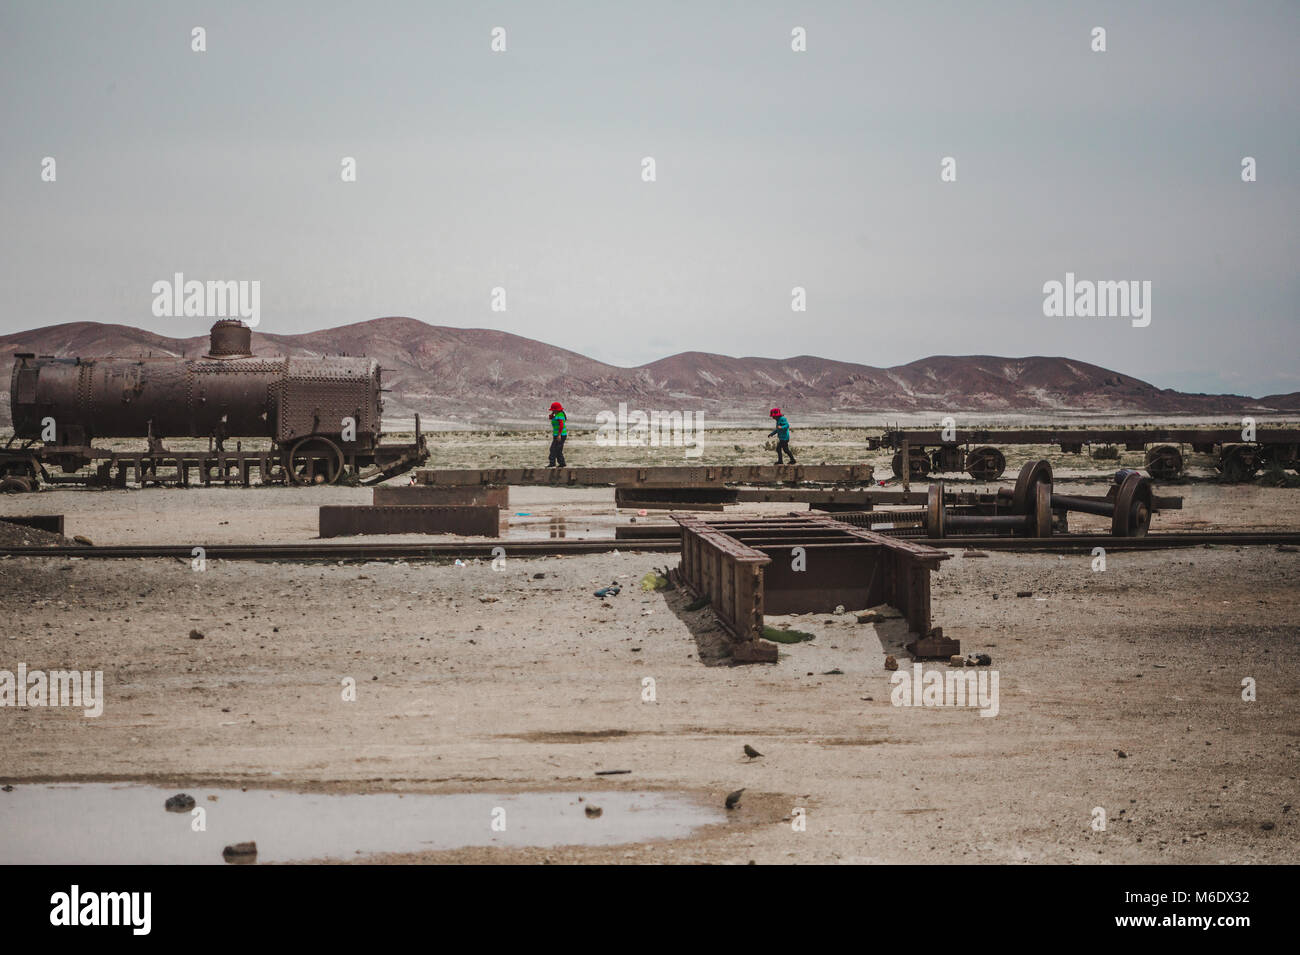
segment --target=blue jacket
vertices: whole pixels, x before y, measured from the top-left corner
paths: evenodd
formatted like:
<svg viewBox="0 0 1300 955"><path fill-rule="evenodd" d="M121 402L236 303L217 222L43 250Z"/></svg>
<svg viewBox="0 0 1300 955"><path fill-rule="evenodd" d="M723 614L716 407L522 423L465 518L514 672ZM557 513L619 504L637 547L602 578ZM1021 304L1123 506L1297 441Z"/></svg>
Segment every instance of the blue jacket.
<svg viewBox="0 0 1300 955"><path fill-rule="evenodd" d="M788 420L783 414L775 419L776 428L769 433L769 437L775 435L782 441L788 441L790 436L790 429Z"/></svg>

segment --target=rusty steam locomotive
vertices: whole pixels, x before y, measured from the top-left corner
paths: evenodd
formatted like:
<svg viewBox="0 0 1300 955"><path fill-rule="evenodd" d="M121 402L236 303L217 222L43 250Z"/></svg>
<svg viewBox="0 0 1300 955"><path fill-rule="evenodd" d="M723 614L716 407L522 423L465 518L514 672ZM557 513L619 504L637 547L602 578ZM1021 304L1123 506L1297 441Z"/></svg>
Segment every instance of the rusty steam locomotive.
<svg viewBox="0 0 1300 955"><path fill-rule="evenodd" d="M195 473L205 485L215 480L248 485L255 470L262 483L318 484L351 481L368 483L397 474L426 460L428 453L417 415L413 444L381 444L382 387L379 363L367 357L263 358L252 355L250 329L236 320L220 320L211 328L209 352L200 358L62 358L17 354L9 394L15 435L0 452L0 490L34 490L42 480L124 484L131 469L140 484L172 480L185 485ZM95 439L145 438L144 450L124 453L95 448ZM207 451L169 451L165 441L175 438L207 438ZM243 438L270 439L270 449L243 450ZM71 476L93 464L97 467L89 477L54 477L51 467Z"/></svg>

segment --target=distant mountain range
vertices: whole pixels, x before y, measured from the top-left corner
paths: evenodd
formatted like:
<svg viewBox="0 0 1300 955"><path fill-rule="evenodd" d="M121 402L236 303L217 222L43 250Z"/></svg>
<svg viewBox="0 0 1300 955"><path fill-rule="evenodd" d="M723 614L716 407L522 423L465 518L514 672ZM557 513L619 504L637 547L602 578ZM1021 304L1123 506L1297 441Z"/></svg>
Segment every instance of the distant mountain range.
<svg viewBox="0 0 1300 955"><path fill-rule="evenodd" d="M881 368L809 356L782 359L733 357L688 351L631 369L610 365L567 350L501 331L435 326L407 317L386 317L298 335L252 334L256 355L367 355L380 361L387 390L385 418L399 421L419 412L427 424L505 424L544 417L550 401L560 399L576 421L626 402L631 410L702 411L714 421L765 418L768 407L779 405L798 417L874 415L885 421L890 413L1087 414L1110 415L1132 413L1223 415L1300 412L1300 393L1262 397L1181 393L1088 363L1057 357L932 356L900 366ZM10 358L16 351L61 356L197 356L207 352L207 335L177 340L123 325L78 322L49 326L0 337L0 387L8 391ZM8 396L0 405L0 422L9 423Z"/></svg>

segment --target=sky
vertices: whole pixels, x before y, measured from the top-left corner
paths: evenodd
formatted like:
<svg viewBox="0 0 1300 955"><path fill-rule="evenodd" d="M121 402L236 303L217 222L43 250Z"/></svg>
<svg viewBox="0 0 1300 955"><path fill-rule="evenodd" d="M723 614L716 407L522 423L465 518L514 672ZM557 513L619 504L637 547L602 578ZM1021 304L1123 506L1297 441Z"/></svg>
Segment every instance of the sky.
<svg viewBox="0 0 1300 955"><path fill-rule="evenodd" d="M1180 390L1262 395L1300 390L1300 6L1291 2L651 2L27 2L0 4L0 334L61 322L110 321L181 338L206 332L211 318L155 316L153 284L181 272L187 280L260 282L260 332L291 334L394 314L448 326L502 329L625 366L689 350L781 358L808 354L888 367L936 354L1057 355L1087 361ZM1150 319L1045 316L1045 282L1075 280L1151 282ZM1255 160L1255 182L1243 182L1243 157ZM793 288L804 289L806 310L792 310ZM344 157L355 159L355 182L342 177ZM493 289L505 289L505 311L493 310ZM941 178L946 156L955 160L955 180ZM499 26L506 50L491 49Z"/></svg>

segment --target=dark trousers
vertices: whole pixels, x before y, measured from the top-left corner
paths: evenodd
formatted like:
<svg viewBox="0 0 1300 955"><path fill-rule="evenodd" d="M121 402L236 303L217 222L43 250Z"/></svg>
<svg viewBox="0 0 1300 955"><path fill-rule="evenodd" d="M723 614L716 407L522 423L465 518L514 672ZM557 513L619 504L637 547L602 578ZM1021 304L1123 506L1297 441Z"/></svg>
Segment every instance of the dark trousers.
<svg viewBox="0 0 1300 955"><path fill-rule="evenodd" d="M562 435L553 437L550 447L549 456L549 466L566 467L563 449L567 436Z"/></svg>
<svg viewBox="0 0 1300 955"><path fill-rule="evenodd" d="M777 446L777 464L783 464L782 452L789 456L789 461L791 464L795 463L795 457L790 449L788 439L784 440L779 440Z"/></svg>

